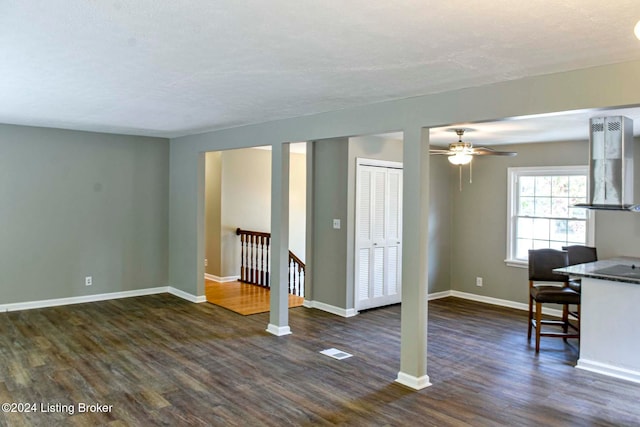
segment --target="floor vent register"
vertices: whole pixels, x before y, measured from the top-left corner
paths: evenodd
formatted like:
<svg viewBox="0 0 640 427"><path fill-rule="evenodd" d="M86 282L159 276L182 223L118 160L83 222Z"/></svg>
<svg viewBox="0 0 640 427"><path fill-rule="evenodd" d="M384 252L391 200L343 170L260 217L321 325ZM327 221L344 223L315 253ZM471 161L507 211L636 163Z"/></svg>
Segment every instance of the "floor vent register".
<svg viewBox="0 0 640 427"><path fill-rule="evenodd" d="M347 353L343 351L339 350L335 348L329 348L331 349L327 349L320 351L320 353L328 356L338 360L346 359L347 358L352 357L352 354Z"/></svg>

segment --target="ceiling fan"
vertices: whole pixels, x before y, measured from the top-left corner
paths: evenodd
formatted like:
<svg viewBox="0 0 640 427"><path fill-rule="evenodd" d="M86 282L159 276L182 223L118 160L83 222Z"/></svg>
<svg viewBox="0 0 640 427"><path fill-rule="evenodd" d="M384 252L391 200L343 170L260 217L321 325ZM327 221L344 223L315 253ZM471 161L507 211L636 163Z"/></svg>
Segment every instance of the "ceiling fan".
<svg viewBox="0 0 640 427"><path fill-rule="evenodd" d="M451 143L448 149L430 149L429 152L433 155L444 155L448 156L448 161L453 164L460 166L460 192L462 189L462 166L468 164L470 167L470 184L472 181L472 168L471 163L474 156L516 156L517 152L499 151L486 147L474 147L471 143L462 141L462 137L465 131L470 130L463 128L455 128L450 130L458 135L458 142Z"/></svg>

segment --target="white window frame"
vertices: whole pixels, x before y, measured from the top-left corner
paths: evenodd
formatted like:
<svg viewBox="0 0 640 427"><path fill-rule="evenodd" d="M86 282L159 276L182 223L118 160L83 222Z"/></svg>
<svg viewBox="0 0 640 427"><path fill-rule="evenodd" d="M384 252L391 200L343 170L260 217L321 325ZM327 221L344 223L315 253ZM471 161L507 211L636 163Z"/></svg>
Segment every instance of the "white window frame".
<svg viewBox="0 0 640 427"><path fill-rule="evenodd" d="M505 263L509 266L524 268L528 268L528 260L515 259L515 236L518 200L518 180L520 176L541 176L564 175L585 175L589 178L589 170L588 166L581 166L560 166L538 167L510 167L507 171L508 176L507 213L507 247ZM587 232L586 241L586 245L591 246L595 246L595 221L591 211L587 209L586 216L586 228ZM587 183L587 199L589 196L589 188Z"/></svg>

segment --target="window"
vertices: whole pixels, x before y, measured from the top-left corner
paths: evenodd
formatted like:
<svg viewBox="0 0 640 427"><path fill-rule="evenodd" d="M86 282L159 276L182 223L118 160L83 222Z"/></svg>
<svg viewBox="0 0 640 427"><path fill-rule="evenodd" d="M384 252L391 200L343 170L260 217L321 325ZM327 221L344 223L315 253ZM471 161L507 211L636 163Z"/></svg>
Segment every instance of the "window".
<svg viewBox="0 0 640 427"><path fill-rule="evenodd" d="M548 248L559 249L563 246L575 244L591 245L593 241L593 228L588 209L571 207L578 203L587 203L589 195L588 182L588 166L565 166L563 167L526 167L508 168L508 206L507 255L506 264L516 266L526 266L528 262L528 249Z"/></svg>

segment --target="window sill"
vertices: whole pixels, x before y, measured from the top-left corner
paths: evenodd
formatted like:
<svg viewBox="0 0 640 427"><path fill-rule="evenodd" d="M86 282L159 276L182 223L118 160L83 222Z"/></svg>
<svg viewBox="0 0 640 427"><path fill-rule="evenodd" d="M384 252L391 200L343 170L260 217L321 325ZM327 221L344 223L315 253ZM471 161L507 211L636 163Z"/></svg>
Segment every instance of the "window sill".
<svg viewBox="0 0 640 427"><path fill-rule="evenodd" d="M511 267L522 268L527 268L528 270L528 261L527 261L507 259L503 262L505 262L507 266Z"/></svg>

